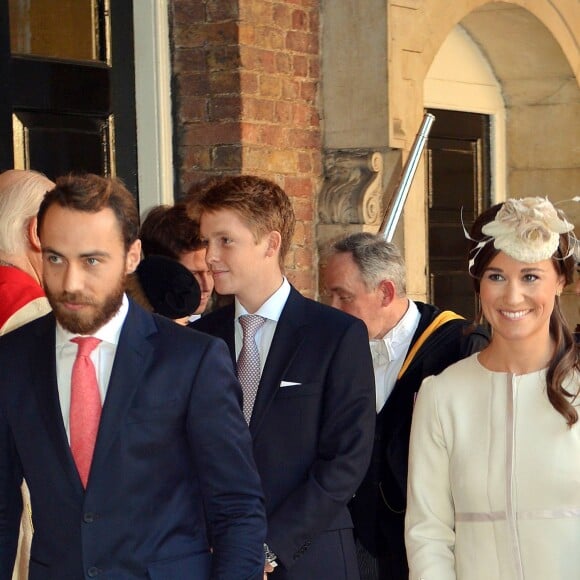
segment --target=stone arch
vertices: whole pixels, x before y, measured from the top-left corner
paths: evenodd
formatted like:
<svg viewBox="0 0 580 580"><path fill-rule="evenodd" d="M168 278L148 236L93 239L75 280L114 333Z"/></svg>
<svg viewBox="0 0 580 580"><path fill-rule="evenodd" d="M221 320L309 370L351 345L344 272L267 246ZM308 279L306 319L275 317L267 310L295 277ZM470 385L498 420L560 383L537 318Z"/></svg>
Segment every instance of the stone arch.
<svg viewBox="0 0 580 580"><path fill-rule="evenodd" d="M580 56L578 49L577 4L574 0L519 0L500 2L469 0L450 2L444 0L420 1L389 1L389 80L389 145L408 152L423 113L424 103L423 83L433 60L453 28L460 24L477 45L489 63L501 87L506 107L506 195L547 195L555 199L571 197L580 176L578 157L578 132ZM404 220L405 253L408 259L411 293L421 297L426 294L424 267L426 260L426 240L417 225L425 215L425 191L423 169L420 167L408 200ZM416 259L425 252L425 261Z"/></svg>

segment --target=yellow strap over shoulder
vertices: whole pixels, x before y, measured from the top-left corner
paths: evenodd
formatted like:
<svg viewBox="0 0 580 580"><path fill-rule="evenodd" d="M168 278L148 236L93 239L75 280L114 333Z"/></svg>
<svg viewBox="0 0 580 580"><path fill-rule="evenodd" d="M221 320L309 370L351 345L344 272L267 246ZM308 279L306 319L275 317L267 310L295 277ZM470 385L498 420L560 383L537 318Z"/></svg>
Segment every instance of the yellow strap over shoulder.
<svg viewBox="0 0 580 580"><path fill-rule="evenodd" d="M449 321L457 319L465 319L462 316L452 311L447 310L439 313L427 328L423 332L408 353L401 369L398 375L397 380L401 378L406 371L418 351L424 343L435 330Z"/></svg>

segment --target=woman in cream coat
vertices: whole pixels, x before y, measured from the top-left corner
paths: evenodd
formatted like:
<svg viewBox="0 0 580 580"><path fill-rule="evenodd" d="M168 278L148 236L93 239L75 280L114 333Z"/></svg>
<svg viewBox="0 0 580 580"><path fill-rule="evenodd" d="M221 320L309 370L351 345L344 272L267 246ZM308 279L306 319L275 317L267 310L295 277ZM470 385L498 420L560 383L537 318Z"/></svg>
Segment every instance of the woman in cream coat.
<svg viewBox="0 0 580 580"><path fill-rule="evenodd" d="M577 242L568 223L546 198L527 198L493 206L477 219L471 231L470 272L481 301L482 313L493 329L492 341L485 350L449 367L442 374L424 380L414 411L411 439L406 539L411 580L567 580L580 577L580 360L579 351L560 311L559 296L563 287L572 281L574 266L573 249Z"/></svg>

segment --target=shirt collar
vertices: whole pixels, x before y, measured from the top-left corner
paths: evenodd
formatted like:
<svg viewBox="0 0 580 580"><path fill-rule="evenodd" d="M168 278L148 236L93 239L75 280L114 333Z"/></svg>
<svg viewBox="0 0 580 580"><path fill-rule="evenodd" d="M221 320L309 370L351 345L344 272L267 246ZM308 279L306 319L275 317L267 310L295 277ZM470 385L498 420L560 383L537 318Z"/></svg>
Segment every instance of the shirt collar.
<svg viewBox="0 0 580 580"><path fill-rule="evenodd" d="M408 306L407 310L397 325L387 332L383 338L370 342L384 342L386 349L389 354L389 358L391 361L401 357L408 350L408 346L417 328L420 317L420 314L416 305L412 300L408 300Z"/></svg>
<svg viewBox="0 0 580 580"><path fill-rule="evenodd" d="M278 322L291 290L291 287L286 277L283 277L283 281L280 287L274 293L254 314L259 315L269 320ZM241 315L248 314L247 310L243 307L236 297L235 300L235 317L237 321Z"/></svg>
<svg viewBox="0 0 580 580"><path fill-rule="evenodd" d="M129 309L129 302L126 294L123 294L122 304L114 316L104 325L91 335L99 339L103 342L109 343L114 345L118 344L120 333ZM72 338L74 338L80 335L72 333L62 327L57 320L56 329L56 347L69 343Z"/></svg>

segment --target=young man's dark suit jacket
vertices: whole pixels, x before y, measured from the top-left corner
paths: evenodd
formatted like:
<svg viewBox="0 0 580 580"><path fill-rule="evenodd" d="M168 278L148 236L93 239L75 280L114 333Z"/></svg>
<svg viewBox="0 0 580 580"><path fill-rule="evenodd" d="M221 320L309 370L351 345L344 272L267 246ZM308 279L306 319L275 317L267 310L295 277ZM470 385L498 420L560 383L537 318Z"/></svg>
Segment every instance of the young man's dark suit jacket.
<svg viewBox="0 0 580 580"><path fill-rule="evenodd" d="M10 579L21 511L20 484L23 474L30 488L34 529L29 580L75 580L93 578L107 580L262 579L265 520L262 490L252 457L251 439L240 409L240 390L224 343L148 313L131 302L120 337L101 419L89 481L85 492L76 470L63 423L58 394L55 361L55 321L52 313L0 338L0 579ZM208 546L214 547L213 562Z"/></svg>
<svg viewBox="0 0 580 580"><path fill-rule="evenodd" d="M462 319L448 321L436 330L422 345L404 375L397 381L378 418L376 439L372 462L366 477L350 506L355 526L355 534L369 552L375 555L380 554L382 561L380 580L408 580L408 571L404 541L404 517L405 513L409 443L412 414L415 398L424 378L441 372L450 365L487 346L489 339L487 331L480 327L469 333L470 322ZM420 315L418 327L411 341L410 350L424 331L442 310L432 305L416 302Z"/></svg>
<svg viewBox="0 0 580 580"><path fill-rule="evenodd" d="M361 321L339 311L304 298L293 287L278 323L263 371L250 425L256 462L265 493L268 524L267 544L279 556L280 564L271 576L272 580L307 580L337 580L358 578L351 519L347 505L368 467L374 431L375 415L374 377L366 327ZM224 339L229 346L231 357L235 359L234 325L235 307L231 305L195 321L194 327ZM297 383L285 387L284 382Z"/></svg>

